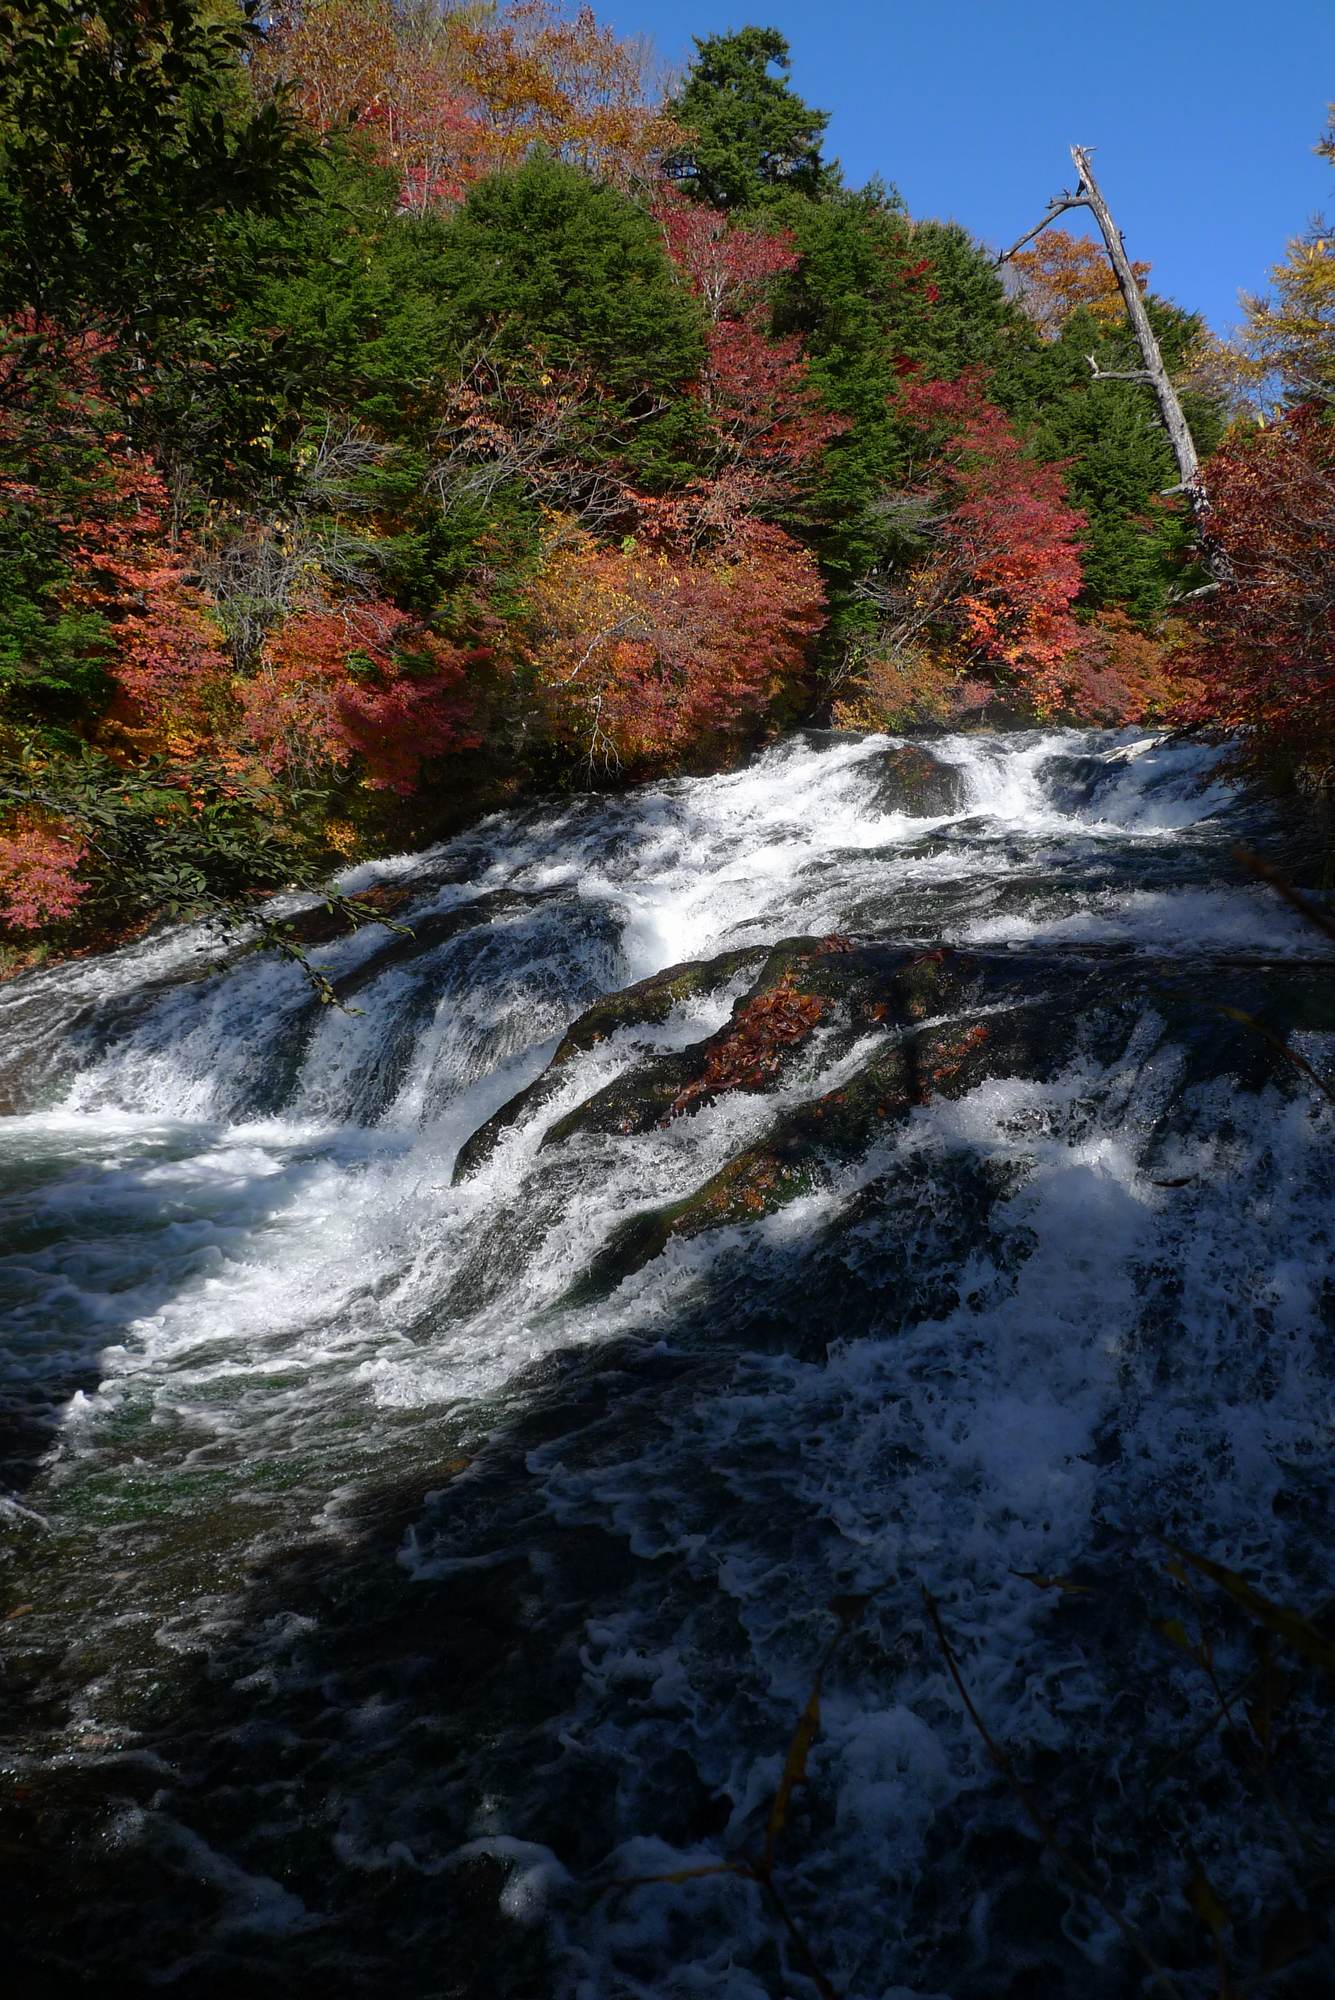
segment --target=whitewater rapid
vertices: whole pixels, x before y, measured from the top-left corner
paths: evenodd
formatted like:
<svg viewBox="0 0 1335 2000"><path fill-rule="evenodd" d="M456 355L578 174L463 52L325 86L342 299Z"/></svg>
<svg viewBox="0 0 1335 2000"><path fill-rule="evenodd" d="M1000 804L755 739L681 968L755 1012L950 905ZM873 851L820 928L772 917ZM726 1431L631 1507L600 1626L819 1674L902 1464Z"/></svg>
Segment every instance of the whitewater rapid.
<svg viewBox="0 0 1335 2000"><path fill-rule="evenodd" d="M1276 1596L1312 1603L1330 1589L1318 1518L1329 1478L1332 1116L1296 1065L1247 1084L1199 1069L1153 999L1033 1067L921 1105L861 1156L777 1211L679 1238L599 1298L570 1289L627 1219L689 1197L785 1112L856 1077L872 1043L817 1036L768 1094L732 1093L644 1132L543 1139L618 1077L719 1031L755 974L747 949L801 936L955 947L1037 963L1197 968L1204 1010L1220 977L1325 977L1323 940L1228 856L1276 837L1268 807L1219 775L1217 750L1123 733L933 737L949 786L922 811L887 776L887 738L807 734L735 773L496 815L444 847L351 870L343 889L406 888L393 933L373 924L311 953L347 1004L321 1008L298 967L188 929L0 987L0 1381L10 1596L20 1600L9 1769L50 1810L26 1849L37 1887L22 1942L35 1984L87 1962L112 1990L324 1992L759 1997L816 1990L781 1959L763 1898L730 1876L607 1895L609 1882L707 1866L739 1848L773 1792L838 1593L873 1594L879 1612L829 1686L789 1893L849 1997L1130 1991L1106 1914L1044 1881L1042 1920L1017 1908L1022 1832L921 1628L921 1589L941 1599L992 1726L1057 1763L1101 1744L1089 1833L1143 1917L1183 1899L1168 1858L1118 1855L1118 1790L1138 1784L1137 1735L1164 1744L1188 1703L1172 1667L1110 1665L1027 1575L1062 1576L1166 1530L1261 1573ZM548 1066L571 1022L603 994L722 953L743 953L731 975L580 1050L459 1178L460 1147ZM1283 1873L1282 1844L1215 1859L1234 1896L1262 1905ZM1332 1064L1332 1037L1310 1006L1290 1044L1318 1072ZM58 1908L59 1868L89 1883L85 1928Z"/></svg>

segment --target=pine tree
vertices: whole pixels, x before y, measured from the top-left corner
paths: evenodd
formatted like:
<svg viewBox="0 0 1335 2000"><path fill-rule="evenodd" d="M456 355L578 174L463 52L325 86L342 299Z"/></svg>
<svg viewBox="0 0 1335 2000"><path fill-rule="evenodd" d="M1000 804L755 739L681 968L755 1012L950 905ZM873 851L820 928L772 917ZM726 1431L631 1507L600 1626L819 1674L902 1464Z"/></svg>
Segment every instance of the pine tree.
<svg viewBox="0 0 1335 2000"><path fill-rule="evenodd" d="M696 302L668 257L658 223L628 198L590 181L577 169L539 153L516 172L480 183L444 232L435 262L448 338L461 353L481 343L493 355L518 367L528 362L591 372L604 399L602 452L618 441L639 477L660 482L683 470L696 425L694 409L681 392L698 377L705 358L703 320Z"/></svg>
<svg viewBox="0 0 1335 2000"><path fill-rule="evenodd" d="M789 44L777 29L749 26L730 34L696 38L696 53L683 88L669 107L674 117L691 135L691 144L668 160L667 171L695 196L721 209L735 211L766 203L785 190L816 198L837 184L837 170L823 161L820 143L829 115L808 106L786 81L790 67Z"/></svg>
<svg viewBox="0 0 1335 2000"><path fill-rule="evenodd" d="M1092 353L1103 369L1112 371L1132 364L1127 329L1082 308L1068 315L1057 340L1045 342L998 376L999 400L1033 428L1035 448L1043 458L1067 464L1070 494L1086 515L1084 607L1123 606L1141 626L1148 626L1164 612L1174 595L1199 580L1188 569L1195 530L1187 507L1165 496L1178 478L1174 457L1148 391L1140 384L1093 380L1087 358ZM1151 295L1146 304L1167 363L1176 373L1186 368L1205 330L1199 318ZM1184 391L1183 402L1199 452L1206 456L1222 435L1225 415L1217 399Z"/></svg>

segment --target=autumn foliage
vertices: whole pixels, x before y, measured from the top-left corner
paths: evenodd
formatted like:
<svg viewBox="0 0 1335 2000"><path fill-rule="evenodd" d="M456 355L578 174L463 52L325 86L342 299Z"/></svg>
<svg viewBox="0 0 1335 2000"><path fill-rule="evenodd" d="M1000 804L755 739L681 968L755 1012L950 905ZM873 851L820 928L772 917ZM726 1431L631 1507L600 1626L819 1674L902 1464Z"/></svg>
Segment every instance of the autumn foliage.
<svg viewBox="0 0 1335 2000"><path fill-rule="evenodd" d="M19 932L36 931L72 917L88 885L79 879L79 869L87 848L72 828L48 824L33 814L19 814L0 833L0 921Z"/></svg>
<svg viewBox="0 0 1335 2000"><path fill-rule="evenodd" d="M771 327L771 297L776 281L797 268L798 255L791 233L738 224L664 186L656 204L669 252L702 305L706 322L707 360L698 391L714 444L715 463L699 509L701 523L718 530L742 513L760 513L793 503L810 485L825 448L848 428L847 421L827 408L810 382L801 336L774 336Z"/></svg>
<svg viewBox="0 0 1335 2000"><path fill-rule="evenodd" d="M109 676L132 714L147 718L170 747L188 750L209 732L204 705L224 665L217 622L195 580L189 539L169 534L167 485L149 455L133 446L97 383L95 364L105 343L83 340L62 347L59 373L36 405L24 396L21 376L0 366L0 392L11 390L0 409L0 501L20 525L23 554L46 570L41 598L49 619ZM20 325L7 328L3 347L15 353L28 329Z"/></svg>
<svg viewBox="0 0 1335 2000"><path fill-rule="evenodd" d="M535 145L618 188L646 185L653 177L660 158L682 138L678 127L655 101L655 82L644 45L622 39L584 6L568 16L549 0L520 0L498 13L482 6L400 8L390 0L307 0L276 23L265 44L259 67L269 89L292 89L303 113L321 135L348 126L364 134L379 159L399 174L403 212L421 214L449 209L482 177L518 166Z"/></svg>
<svg viewBox="0 0 1335 2000"><path fill-rule="evenodd" d="M1152 634L1144 632L1122 611L1112 608L1081 622L1078 645L1068 661L1062 705L1070 714L1088 722L1116 727L1134 723L1176 723L1187 705L1198 705L1201 696L1200 661L1194 635L1181 618L1168 622Z"/></svg>
<svg viewBox="0 0 1335 2000"><path fill-rule="evenodd" d="M358 758L370 787L410 794L425 759L475 744L466 685L467 670L485 657L479 650L464 651L424 629L418 620L384 601L369 600L305 610L286 621L265 646L258 671L238 687L244 736L270 771L280 773L330 767L340 771Z"/></svg>
<svg viewBox="0 0 1335 2000"><path fill-rule="evenodd" d="M1082 308L1096 320L1114 326L1125 320L1125 306L1103 243L1089 237L1074 237L1060 228L1043 231L1028 247L1013 254L1009 261L1020 281L1022 305L1046 338L1055 338L1068 318ZM1133 261L1132 270L1140 290L1145 292L1151 267L1148 262Z"/></svg>
<svg viewBox="0 0 1335 2000"><path fill-rule="evenodd" d="M525 615L527 661L554 734L594 767L647 766L684 753L699 739L729 733L757 718L783 680L798 673L823 617L824 594L817 566L808 552L777 528L750 522L725 548L694 555L647 540L606 548L568 521L553 523L546 557L528 599Z"/></svg>
<svg viewBox="0 0 1335 2000"><path fill-rule="evenodd" d="M753 996L738 1008L728 1028L711 1046L703 1072L677 1092L666 1115L670 1119L731 1090L761 1090L773 1080L787 1051L805 1040L818 1025L825 1011L821 998L800 991L793 973L786 973L773 987ZM841 941L832 948L843 948Z"/></svg>
<svg viewBox="0 0 1335 2000"><path fill-rule="evenodd" d="M1061 469L1029 459L1012 424L1000 410L965 387L947 396L931 393L933 415L945 405L960 416L960 425L945 452L942 468L953 487L954 505L942 524L939 556L953 585L959 582L958 614L969 653L984 661L1000 663L1022 680L1040 708L1059 700L1062 668L1078 638L1070 610L1082 582L1078 546L1083 517L1067 503Z"/></svg>
<svg viewBox="0 0 1335 2000"><path fill-rule="evenodd" d="M1321 410L1306 404L1276 423L1256 431L1239 429L1210 461L1210 535L1228 563L1229 584L1203 600L1197 617L1203 646L1193 717L1241 732L1264 754L1279 753L1325 775L1335 769L1335 428Z"/></svg>
<svg viewBox="0 0 1335 2000"><path fill-rule="evenodd" d="M900 396L903 415L917 436L922 470L918 483L902 497L905 532L922 552L890 574L869 580L865 593L882 615L881 631L868 644L862 670L862 713L897 693L899 713L909 719L944 720L980 705L998 684L1014 689L1040 713L1060 710L1069 685L1069 665L1081 636L1072 610L1082 582L1079 549L1083 518L1067 501L1061 468L1029 457L1013 424L986 395L978 375L966 374L954 382L907 380ZM853 691L844 697L845 711L856 714L859 696Z"/></svg>
<svg viewBox="0 0 1335 2000"><path fill-rule="evenodd" d="M421 0L306 0L250 12L196 0L125 9L113 60L92 15L50 62L60 0L34 0L18 95L0 70L0 922L16 934L212 906L390 839L415 838L532 785L605 783L721 763L797 717L897 726L1010 711L1116 721L1168 712L1176 640L1151 626L1181 571L1181 536L1156 535L1159 462L1130 387L1103 428L1063 330L1077 309L1112 324L1119 313L1104 259L1052 231L1018 259L1033 325L963 229L910 219L890 188L849 189L819 151L825 119L793 90L783 35L755 27L702 40L687 78L668 96L646 45L557 0L439 6ZM1208 610L1209 669L1191 699L1246 728L1323 729L1325 438L1298 417L1223 453L1215 531L1248 588ZM1257 519L1274 505L1303 525L1289 538Z"/></svg>

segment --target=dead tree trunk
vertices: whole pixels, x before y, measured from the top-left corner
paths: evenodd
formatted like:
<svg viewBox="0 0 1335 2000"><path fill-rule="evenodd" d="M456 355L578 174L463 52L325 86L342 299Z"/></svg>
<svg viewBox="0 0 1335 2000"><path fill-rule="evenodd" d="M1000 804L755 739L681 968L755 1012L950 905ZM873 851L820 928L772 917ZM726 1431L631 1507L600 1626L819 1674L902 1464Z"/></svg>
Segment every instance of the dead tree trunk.
<svg viewBox="0 0 1335 2000"><path fill-rule="evenodd" d="M1141 379L1152 385L1178 466L1181 484L1194 508L1201 504L1199 459L1184 413L1166 368L1120 234L1090 168L1087 148L1071 147L1086 202L1100 226L1126 310L1142 356L1143 370L1131 372L1131 379ZM1092 355L1089 362L1097 380L1100 372Z"/></svg>
<svg viewBox="0 0 1335 2000"><path fill-rule="evenodd" d="M1087 357L1095 379L1143 382L1154 389L1161 418L1172 447L1180 474L1180 486L1198 517L1206 505L1197 452L1181 405L1166 368L1123 243L1089 165L1089 149L1073 145L1071 152L1078 176L1076 191L1053 198L1044 219L997 260L1003 264L1064 212L1075 207L1087 207L1098 222L1142 359L1142 368L1128 371L1102 371L1093 355Z"/></svg>

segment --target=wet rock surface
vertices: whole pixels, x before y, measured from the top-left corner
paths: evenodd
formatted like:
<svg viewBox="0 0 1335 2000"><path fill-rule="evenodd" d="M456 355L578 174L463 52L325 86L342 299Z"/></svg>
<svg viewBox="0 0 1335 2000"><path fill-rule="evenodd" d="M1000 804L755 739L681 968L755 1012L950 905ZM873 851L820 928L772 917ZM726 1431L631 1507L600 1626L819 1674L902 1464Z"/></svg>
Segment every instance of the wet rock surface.
<svg viewBox="0 0 1335 2000"><path fill-rule="evenodd" d="M912 817L949 816L961 810L967 792L960 767L941 758L919 744L905 744L885 750L875 762L874 804L887 813L902 813Z"/></svg>

